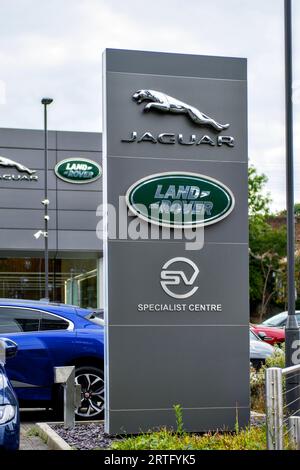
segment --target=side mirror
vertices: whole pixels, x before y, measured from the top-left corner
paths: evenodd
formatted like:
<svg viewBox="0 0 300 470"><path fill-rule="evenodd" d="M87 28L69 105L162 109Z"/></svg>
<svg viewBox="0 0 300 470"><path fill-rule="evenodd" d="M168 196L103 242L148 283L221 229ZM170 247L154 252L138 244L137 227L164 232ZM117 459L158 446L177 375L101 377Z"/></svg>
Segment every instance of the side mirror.
<svg viewBox="0 0 300 470"><path fill-rule="evenodd" d="M258 332L258 335L261 340L265 341L267 337L266 333L262 332Z"/></svg>
<svg viewBox="0 0 300 470"><path fill-rule="evenodd" d="M13 341L7 338L1 338L0 336L0 356L2 352L2 354L5 362L5 359L10 359L15 357L17 353L18 349L18 345Z"/></svg>

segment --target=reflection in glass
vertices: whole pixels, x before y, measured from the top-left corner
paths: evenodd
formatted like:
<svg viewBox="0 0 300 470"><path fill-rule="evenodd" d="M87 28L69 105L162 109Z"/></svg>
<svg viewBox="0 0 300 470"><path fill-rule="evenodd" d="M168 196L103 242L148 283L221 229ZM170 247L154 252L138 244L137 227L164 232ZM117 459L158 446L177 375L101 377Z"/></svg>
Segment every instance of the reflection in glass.
<svg viewBox="0 0 300 470"><path fill-rule="evenodd" d="M74 304L83 307L97 308L97 259L49 259L49 292L51 301ZM38 300L44 297L44 258L2 258L0 261L0 298L8 298Z"/></svg>

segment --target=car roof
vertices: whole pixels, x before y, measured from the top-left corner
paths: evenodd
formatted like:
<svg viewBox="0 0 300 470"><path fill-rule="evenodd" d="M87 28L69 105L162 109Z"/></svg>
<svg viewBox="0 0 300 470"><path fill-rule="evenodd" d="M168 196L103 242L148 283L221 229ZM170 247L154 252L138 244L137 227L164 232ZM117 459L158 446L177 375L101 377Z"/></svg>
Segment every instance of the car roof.
<svg viewBox="0 0 300 470"><path fill-rule="evenodd" d="M56 302L52 302L45 300L47 299L36 300L20 299L4 298L0 298L0 305L9 305L20 306L24 305L29 306L27 305L32 305L36 307L40 307L42 306L49 307L53 306L54 307L77 308L79 307L77 306Z"/></svg>
<svg viewBox="0 0 300 470"><path fill-rule="evenodd" d="M0 298L0 306L6 306L28 308L33 308L47 311L51 313L72 314L76 314L82 317L86 317L90 313L94 313L97 317L99 313L103 315L103 310L101 309L83 308L75 305L67 304L56 302L51 302L44 299L38 300L19 299L5 298Z"/></svg>
<svg viewBox="0 0 300 470"><path fill-rule="evenodd" d="M288 315L288 311L282 311L267 318L265 321L282 316L283 317ZM295 310L295 313L298 317L300 314L300 310Z"/></svg>
<svg viewBox="0 0 300 470"><path fill-rule="evenodd" d="M55 302L49 302L45 300L41 300L39 301L35 300L19 299L8 299L0 298L0 306L22 307L25 308L33 308L40 309L48 311L58 311L71 313L75 313L79 310L82 310L87 313L91 310L88 309L82 309L77 306Z"/></svg>

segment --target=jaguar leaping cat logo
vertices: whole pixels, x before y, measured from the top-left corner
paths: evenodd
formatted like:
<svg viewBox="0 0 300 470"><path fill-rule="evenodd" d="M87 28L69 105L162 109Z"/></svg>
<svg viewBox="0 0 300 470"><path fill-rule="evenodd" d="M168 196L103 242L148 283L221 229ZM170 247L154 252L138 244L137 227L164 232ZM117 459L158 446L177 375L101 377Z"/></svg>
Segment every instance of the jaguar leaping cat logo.
<svg viewBox="0 0 300 470"><path fill-rule="evenodd" d="M139 105L144 101L151 101L143 108L146 113L152 110L157 110L162 112L178 114L185 114L195 123L199 125L204 125L212 127L219 132L228 128L229 128L230 124L223 125L203 113L194 107L178 100L161 92L153 90L139 90L134 93L132 97Z"/></svg>
<svg viewBox="0 0 300 470"><path fill-rule="evenodd" d="M31 175L37 172L35 171L37 170L31 170L23 165L16 162L8 158L0 156L0 166L17 168L16 169L20 172L25 172Z"/></svg>

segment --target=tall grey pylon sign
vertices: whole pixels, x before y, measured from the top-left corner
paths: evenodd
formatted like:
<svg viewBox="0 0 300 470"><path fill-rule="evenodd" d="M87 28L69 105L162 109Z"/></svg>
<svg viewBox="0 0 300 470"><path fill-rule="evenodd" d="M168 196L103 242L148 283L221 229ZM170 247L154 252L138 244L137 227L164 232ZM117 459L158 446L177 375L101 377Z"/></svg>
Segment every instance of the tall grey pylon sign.
<svg viewBox="0 0 300 470"><path fill-rule="evenodd" d="M103 56L103 102L104 116L103 181L104 203L108 205L108 222L104 231L104 280L106 344L105 374L106 398L105 422L107 432L117 434L146 432L159 427L177 428L173 405L181 404L185 431L234 430L237 420L240 427L249 424L249 369L248 216L247 83L247 63L245 59L159 53L108 49ZM202 242L192 248L193 233L202 233ZM117 217L111 217L111 207L117 208Z"/></svg>

